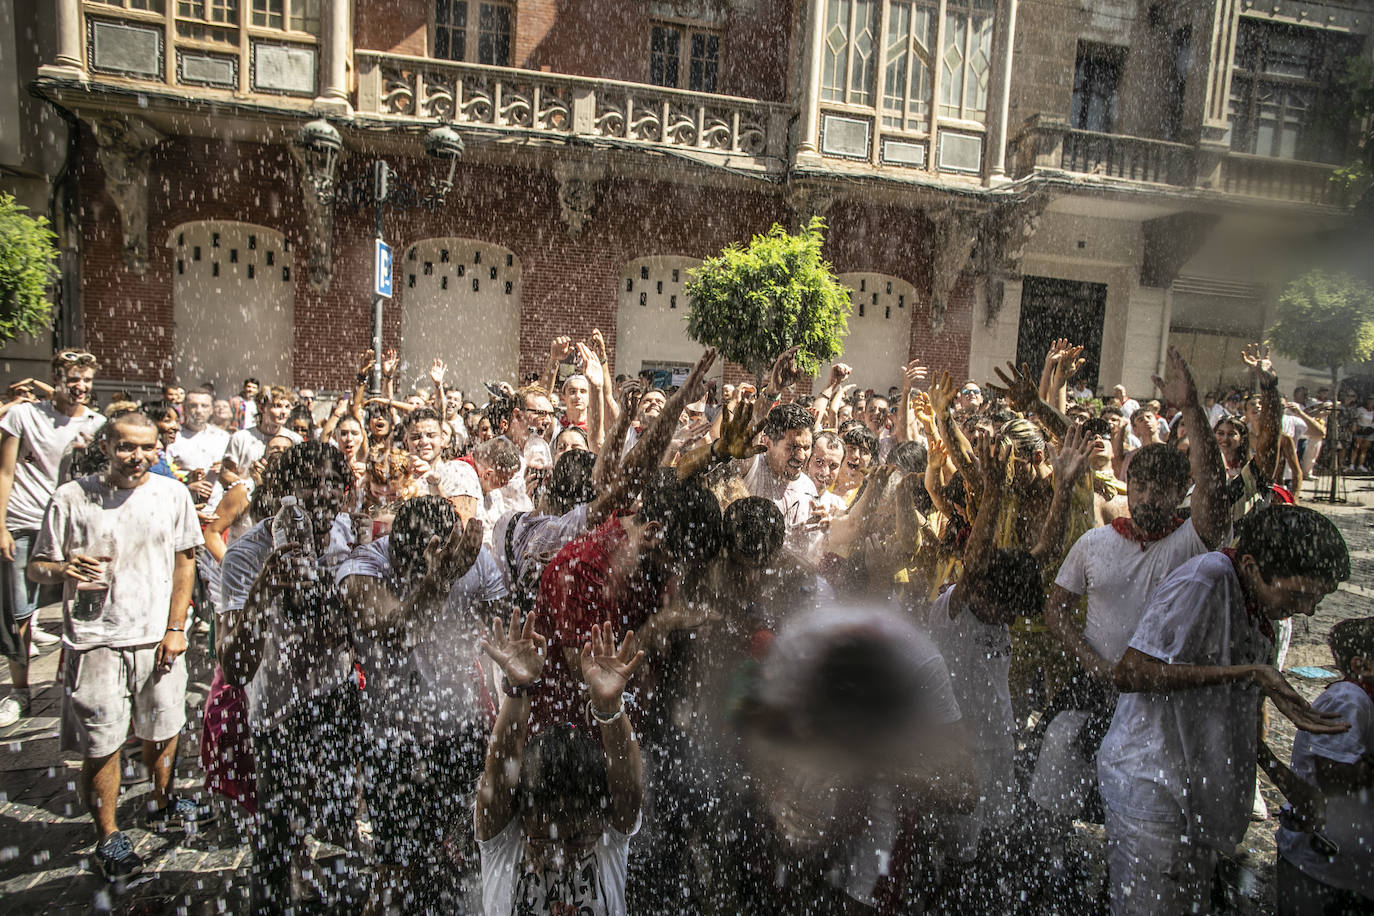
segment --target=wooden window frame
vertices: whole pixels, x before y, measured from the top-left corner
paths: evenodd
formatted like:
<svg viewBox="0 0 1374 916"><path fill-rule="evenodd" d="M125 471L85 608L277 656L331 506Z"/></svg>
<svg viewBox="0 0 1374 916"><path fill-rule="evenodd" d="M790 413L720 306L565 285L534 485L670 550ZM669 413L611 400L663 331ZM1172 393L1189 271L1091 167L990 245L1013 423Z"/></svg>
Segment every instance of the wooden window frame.
<svg viewBox="0 0 1374 916"><path fill-rule="evenodd" d="M440 25L437 20L438 0L428 0L429 27L427 56L440 60L488 66L510 67L514 50L517 27L517 6L513 0L449 0L450 9L461 4L465 9L466 23L464 27L464 56L460 59L452 56L440 57L438 53L439 29L444 28L453 29L451 24ZM480 64L479 48L482 35L480 24L481 7L485 6L506 8L509 19L509 30L507 36L507 55L504 63Z"/></svg>

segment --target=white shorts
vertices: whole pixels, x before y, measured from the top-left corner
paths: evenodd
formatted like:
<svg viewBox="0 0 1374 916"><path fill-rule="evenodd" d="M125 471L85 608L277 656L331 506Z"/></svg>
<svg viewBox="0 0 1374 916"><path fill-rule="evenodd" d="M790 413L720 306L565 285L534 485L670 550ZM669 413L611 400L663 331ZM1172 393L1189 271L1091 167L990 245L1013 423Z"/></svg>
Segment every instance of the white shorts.
<svg viewBox="0 0 1374 916"><path fill-rule="evenodd" d="M1212 880L1218 857L1217 849L1188 839L1181 834L1183 819L1172 822L1149 821L1118 813L1106 807L1107 855L1112 916L1162 916L1168 914L1203 914L1211 912L1210 900Z"/></svg>
<svg viewBox="0 0 1374 916"><path fill-rule="evenodd" d="M157 645L117 648L103 647L82 651L65 648L63 679L65 685L61 737L62 750L79 752L85 758L101 758L117 752L129 736L130 722L138 739L159 742L174 738L186 723L185 705L187 678L185 655L179 656L169 671L158 671L155 662Z"/></svg>

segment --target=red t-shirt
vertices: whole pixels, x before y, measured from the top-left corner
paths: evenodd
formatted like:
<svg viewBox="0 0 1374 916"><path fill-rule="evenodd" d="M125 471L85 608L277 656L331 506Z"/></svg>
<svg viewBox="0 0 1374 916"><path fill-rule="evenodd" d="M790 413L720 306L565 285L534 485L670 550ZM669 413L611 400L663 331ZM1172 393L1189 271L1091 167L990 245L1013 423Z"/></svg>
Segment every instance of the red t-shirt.
<svg viewBox="0 0 1374 916"><path fill-rule="evenodd" d="M583 723L585 698L579 670L569 668L564 658L564 648L579 650L590 638L592 626L611 620L618 640L626 630L639 629L659 607L663 590L661 585L650 581L637 570L628 570L621 583L616 583L611 559L628 536L619 518L613 517L592 531L566 544L546 567L541 577L536 605L539 631L548 635L548 654L541 688L532 699L532 731L557 722Z"/></svg>

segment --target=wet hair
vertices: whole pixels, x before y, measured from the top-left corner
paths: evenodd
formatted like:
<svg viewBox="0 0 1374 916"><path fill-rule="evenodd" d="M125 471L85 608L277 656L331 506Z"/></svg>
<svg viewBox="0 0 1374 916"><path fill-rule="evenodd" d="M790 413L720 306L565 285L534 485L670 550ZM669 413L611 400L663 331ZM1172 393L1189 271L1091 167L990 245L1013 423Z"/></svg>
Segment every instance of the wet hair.
<svg viewBox="0 0 1374 916"><path fill-rule="evenodd" d="M595 454L585 450L574 450L563 453L555 463L547 494L548 506L551 513L558 515L566 514L578 505L591 502L596 495L592 474L596 459Z"/></svg>
<svg viewBox="0 0 1374 916"><path fill-rule="evenodd" d="M1337 667L1346 677L1351 675L1350 665L1354 657L1362 657L1368 662L1374 662L1374 617L1344 619L1333 626L1328 637L1328 643Z"/></svg>
<svg viewBox="0 0 1374 916"><path fill-rule="evenodd" d="M313 431L315 428L315 424L313 416L310 409L301 404L297 404L291 411L285 424L288 429L295 423L303 419L307 422L309 429Z"/></svg>
<svg viewBox="0 0 1374 916"><path fill-rule="evenodd" d="M975 586L977 591L998 606L1011 611L1018 617L1036 617L1042 613L1045 598L1039 562L1030 551L1022 549L995 549L991 554L983 575Z"/></svg>
<svg viewBox="0 0 1374 916"><path fill-rule="evenodd" d="M782 547L785 535L784 519L780 509L773 501L761 497L749 496L733 501L723 514L723 530L724 550L731 559L742 558L754 565L762 565L770 562Z"/></svg>
<svg viewBox="0 0 1374 916"><path fill-rule="evenodd" d="M834 446L838 446L843 450L843 443L838 432L832 429L826 429L814 434L813 441L813 451L821 447L824 442L827 448Z"/></svg>
<svg viewBox="0 0 1374 916"><path fill-rule="evenodd" d="M255 521L260 521L275 516L280 507L280 499L284 492L280 469L284 451L266 456L262 479L262 484L252 489L248 505L249 517Z"/></svg>
<svg viewBox="0 0 1374 916"><path fill-rule="evenodd" d="M517 794L519 811L540 814L561 813L567 821L578 822L604 813L610 805L608 776L603 748L585 728L566 723L546 728L528 741L522 757Z"/></svg>
<svg viewBox="0 0 1374 916"><path fill-rule="evenodd" d="M927 447L919 442L908 441L900 443L893 447L885 463L897 466L905 474L924 474L928 458Z"/></svg>
<svg viewBox="0 0 1374 916"><path fill-rule="evenodd" d="M1099 412L1098 416L1104 418L1108 416L1118 416L1124 419L1125 415L1121 408L1114 405L1108 405L1101 408Z"/></svg>
<svg viewBox="0 0 1374 916"><path fill-rule="evenodd" d="M77 348L65 348L55 353L51 360L51 367L54 377L65 376L66 369L73 368L88 369L99 371L101 367L93 354L85 350Z"/></svg>
<svg viewBox="0 0 1374 916"><path fill-rule="evenodd" d="M764 435L773 440L777 440L783 437L788 430L811 430L815 424L815 418L804 408L796 404L784 404L772 408L767 415L762 431Z"/></svg>
<svg viewBox="0 0 1374 916"><path fill-rule="evenodd" d="M404 421L404 428L407 433L419 423L426 421L436 421L442 429L444 423L444 419L441 413L435 407L423 406L410 412Z"/></svg>
<svg viewBox="0 0 1374 916"><path fill-rule="evenodd" d="M1214 434L1223 424L1228 424L1235 428L1239 435L1239 442L1236 466L1242 465L1250 456L1250 432L1248 424L1242 417L1228 415L1219 419L1213 427Z"/></svg>
<svg viewBox="0 0 1374 916"><path fill-rule="evenodd" d="M129 425L140 428L150 428L157 432L156 421L140 408L127 408L119 410L112 411L102 429L101 436L107 440L113 436L115 425Z"/></svg>
<svg viewBox="0 0 1374 916"><path fill-rule="evenodd" d="M1183 488L1187 487L1190 476L1190 466L1188 457L1174 447L1166 443L1153 443L1144 446L1134 452L1126 470L1128 482L1133 479Z"/></svg>
<svg viewBox="0 0 1374 916"><path fill-rule="evenodd" d="M528 408L529 401L533 398L542 397L549 398L551 393L540 384L530 384L521 388L516 392L513 406L523 410Z"/></svg>
<svg viewBox="0 0 1374 916"><path fill-rule="evenodd" d="M261 407L269 406L280 400L285 400L294 405L298 401L295 393L289 388L277 385L260 387L255 399L256 403Z"/></svg>
<svg viewBox="0 0 1374 916"><path fill-rule="evenodd" d="M169 415L177 415L176 407L170 401L159 400L144 403L140 409L141 413L156 424L164 419Z"/></svg>
<svg viewBox="0 0 1374 916"><path fill-rule="evenodd" d="M994 426L1000 427L1021 418L1019 418L1015 412L1003 406L1004 407L998 407L984 414L987 420L991 422ZM994 399L994 403L1001 402L997 399Z"/></svg>
<svg viewBox="0 0 1374 916"><path fill-rule="evenodd" d="M520 451L511 440L504 437L497 436L475 446L472 451L473 459L485 465L501 470L508 470L519 469L521 462L521 456Z"/></svg>
<svg viewBox="0 0 1374 916"><path fill-rule="evenodd" d="M566 434L571 432L581 436L584 448L589 448L590 442L587 431L578 426L565 426L554 439L554 445L557 446L557 440Z"/></svg>
<svg viewBox="0 0 1374 916"><path fill-rule="evenodd" d="M841 440L845 446L853 446L867 452L873 461L877 461L879 450L879 441L877 436L865 426L858 424L845 429L841 434Z"/></svg>
<svg viewBox="0 0 1374 916"><path fill-rule="evenodd" d="M426 567L425 550L433 537L447 539L458 522L458 514L449 500L439 496L422 496L402 501L398 504L390 532L388 550L393 575L398 581L406 582L425 572Z"/></svg>
<svg viewBox="0 0 1374 916"><path fill-rule="evenodd" d="M318 481L320 474L330 466L339 473L346 486L351 486L353 479L349 462L338 447L331 443L309 440L293 446L282 453L280 470L283 492L288 492L298 486L313 485Z"/></svg>
<svg viewBox="0 0 1374 916"><path fill-rule="evenodd" d="M1006 438L1011 442L1017 456L1024 459L1031 459L1036 451L1044 453L1045 443L1043 435L1033 422L1022 418L1014 418L1001 424L998 433L999 438Z"/></svg>
<svg viewBox="0 0 1374 916"><path fill-rule="evenodd" d="M673 468L665 468L655 472L643 490L638 516L644 523L657 522L663 526L663 548L675 561L707 562L719 552L722 538L721 511L716 497L695 481L679 481Z"/></svg>
<svg viewBox="0 0 1374 916"><path fill-rule="evenodd" d="M1295 576L1306 577L1329 583L1348 580L1351 571L1348 548L1340 532L1330 520L1310 508L1292 505L1276 505L1251 513L1236 525L1239 535L1235 548L1237 556L1252 555L1265 582L1270 582L1273 578Z"/></svg>

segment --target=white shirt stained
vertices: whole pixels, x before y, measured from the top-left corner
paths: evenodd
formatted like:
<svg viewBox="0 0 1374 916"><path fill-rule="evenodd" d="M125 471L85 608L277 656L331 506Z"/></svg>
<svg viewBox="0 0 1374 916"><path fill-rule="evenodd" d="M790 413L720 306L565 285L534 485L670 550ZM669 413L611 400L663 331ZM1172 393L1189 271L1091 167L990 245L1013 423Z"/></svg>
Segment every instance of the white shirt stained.
<svg viewBox="0 0 1374 916"><path fill-rule="evenodd" d="M546 916L555 912L554 905L569 905L580 916L627 916L626 889L629 840L639 830L639 820L627 835L608 825L589 853L559 873L527 867L525 863L526 840L520 816L514 816L504 829L491 839L478 842L481 861L483 913L488 916Z"/></svg>
<svg viewBox="0 0 1374 916"><path fill-rule="evenodd" d="M74 440L81 434L91 441L106 421L102 415L86 408L76 417L69 417L55 409L50 401L16 404L0 421L0 430L19 439L19 447L5 524L10 531L38 529L49 501L58 485L64 461L70 457Z"/></svg>

